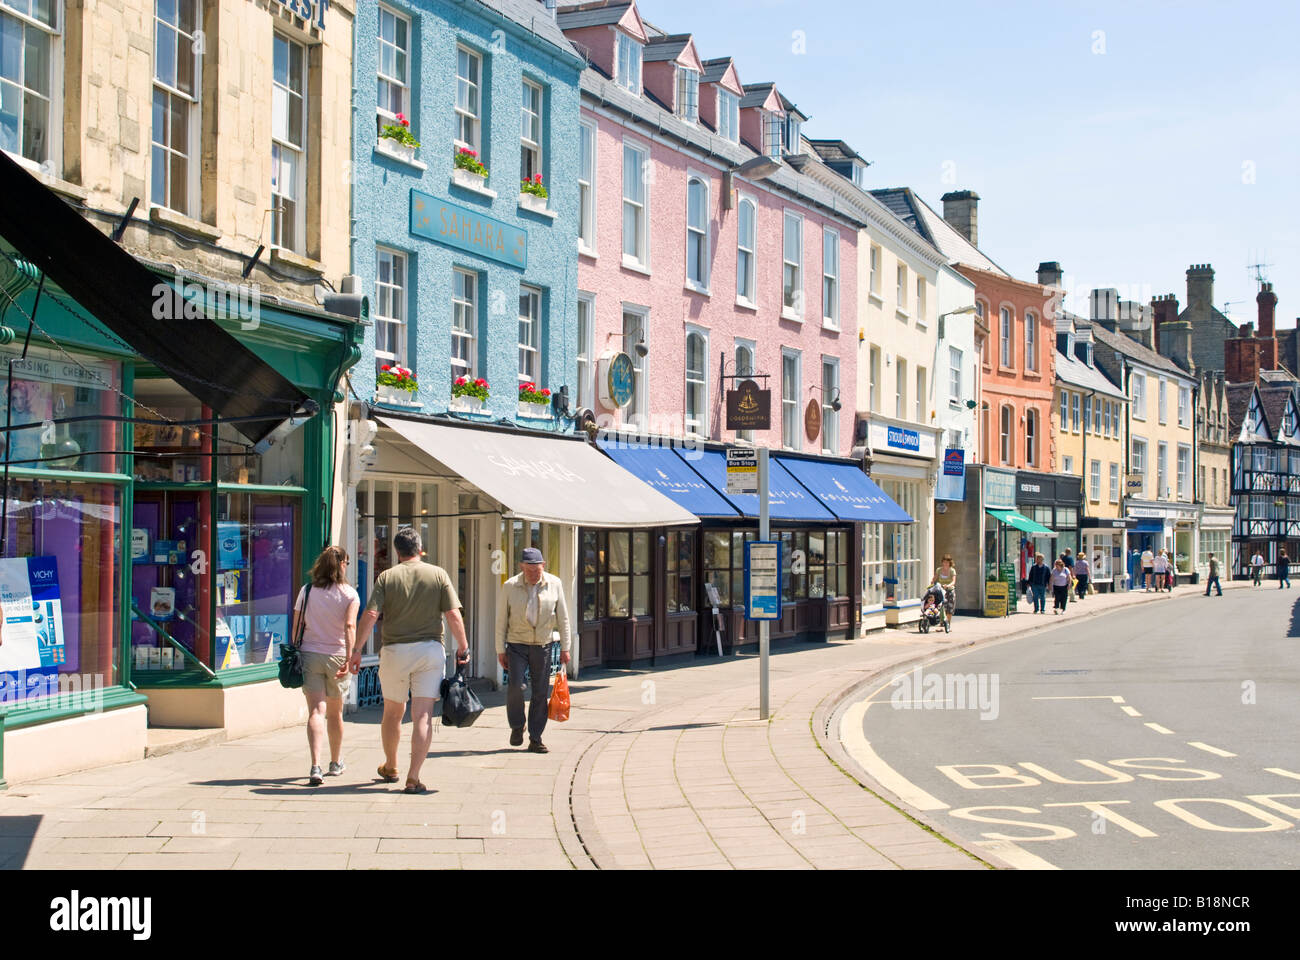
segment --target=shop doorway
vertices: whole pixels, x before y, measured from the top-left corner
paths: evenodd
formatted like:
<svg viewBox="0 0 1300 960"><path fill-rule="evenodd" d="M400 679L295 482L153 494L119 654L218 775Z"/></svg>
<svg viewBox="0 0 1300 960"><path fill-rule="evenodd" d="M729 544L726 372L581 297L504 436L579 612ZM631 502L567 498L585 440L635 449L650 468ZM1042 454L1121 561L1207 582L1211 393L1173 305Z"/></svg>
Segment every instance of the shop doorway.
<svg viewBox="0 0 1300 960"><path fill-rule="evenodd" d="M478 555L478 523L473 520L462 519L458 521L457 542L457 591L465 611L469 612L479 596L479 581L477 565L474 560ZM486 622L482 616L473 616L469 623L467 633L470 655L469 673L473 676L478 676L479 654L480 648L479 625Z"/></svg>

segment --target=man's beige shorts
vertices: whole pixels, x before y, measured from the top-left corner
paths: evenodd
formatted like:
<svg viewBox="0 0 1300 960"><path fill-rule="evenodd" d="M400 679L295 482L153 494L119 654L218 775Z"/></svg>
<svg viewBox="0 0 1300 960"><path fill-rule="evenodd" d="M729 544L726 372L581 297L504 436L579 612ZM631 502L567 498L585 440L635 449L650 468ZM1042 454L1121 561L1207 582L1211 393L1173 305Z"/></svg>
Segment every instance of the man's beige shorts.
<svg viewBox="0 0 1300 960"><path fill-rule="evenodd" d="M342 679L336 678L336 673L347 661L343 655L330 656L322 653L300 650L299 657L302 666L304 690L323 694L330 699L345 697L349 689L350 677L346 676Z"/></svg>
<svg viewBox="0 0 1300 960"><path fill-rule="evenodd" d="M408 694L414 698L439 698L441 682L445 675L446 653L441 640L385 645L381 648L378 673L383 699L405 704Z"/></svg>

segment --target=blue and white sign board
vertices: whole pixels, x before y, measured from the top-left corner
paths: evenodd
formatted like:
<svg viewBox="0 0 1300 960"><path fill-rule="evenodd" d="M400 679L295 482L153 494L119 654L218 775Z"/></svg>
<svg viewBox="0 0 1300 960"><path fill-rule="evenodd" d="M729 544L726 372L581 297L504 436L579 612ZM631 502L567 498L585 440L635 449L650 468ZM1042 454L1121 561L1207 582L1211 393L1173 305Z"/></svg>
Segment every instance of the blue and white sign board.
<svg viewBox="0 0 1300 960"><path fill-rule="evenodd" d="M745 615L747 620L778 620L781 615L781 562L779 541L750 541L745 544L744 584L745 598Z"/></svg>
<svg viewBox="0 0 1300 960"><path fill-rule="evenodd" d="M731 495L749 494L754 495L758 494L758 454L755 448L727 448L726 453L726 494Z"/></svg>
<svg viewBox="0 0 1300 960"><path fill-rule="evenodd" d="M933 429L915 430L878 421L869 423L868 434L868 441L871 448L883 452L917 456L925 458L934 458L938 455L935 432Z"/></svg>
<svg viewBox="0 0 1300 960"><path fill-rule="evenodd" d="M0 647L0 703L20 700L56 691L59 667L67 662L56 559L52 556L0 559L0 607L3 611L3 643Z"/></svg>
<svg viewBox="0 0 1300 960"><path fill-rule="evenodd" d="M936 485L935 500L958 501L964 500L965 480L964 448L949 448L945 450L942 470Z"/></svg>
<svg viewBox="0 0 1300 960"><path fill-rule="evenodd" d="M477 210L462 206L413 189L411 193L410 223L409 228L411 234L447 245L462 251L524 269L527 264L527 246L528 236L526 231L486 215Z"/></svg>

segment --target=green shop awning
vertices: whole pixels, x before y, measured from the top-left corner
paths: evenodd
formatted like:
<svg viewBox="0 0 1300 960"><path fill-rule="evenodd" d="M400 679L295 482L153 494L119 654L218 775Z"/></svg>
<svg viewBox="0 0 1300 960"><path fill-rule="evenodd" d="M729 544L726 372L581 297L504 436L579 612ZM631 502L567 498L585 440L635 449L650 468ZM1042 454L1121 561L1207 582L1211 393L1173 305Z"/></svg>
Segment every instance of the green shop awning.
<svg viewBox="0 0 1300 960"><path fill-rule="evenodd" d="M1004 510L988 509L986 513L998 521L1030 534L1045 537L1057 537L1058 533L1012 510Z"/></svg>

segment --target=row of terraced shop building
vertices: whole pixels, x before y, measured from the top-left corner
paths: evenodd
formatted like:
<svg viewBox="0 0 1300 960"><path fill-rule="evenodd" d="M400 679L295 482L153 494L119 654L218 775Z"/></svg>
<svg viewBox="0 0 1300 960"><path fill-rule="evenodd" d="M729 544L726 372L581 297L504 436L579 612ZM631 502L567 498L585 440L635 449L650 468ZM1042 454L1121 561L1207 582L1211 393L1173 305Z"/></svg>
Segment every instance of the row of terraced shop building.
<svg viewBox="0 0 1300 960"><path fill-rule="evenodd" d="M1182 315L1169 297L1138 305L1095 290L1078 316L1065 308L1069 284L1054 262L1020 280L977 247L977 194L949 192L938 213L910 189L871 189L867 161L831 130L809 137L810 114L750 64L648 23L635 2L560 6L528 0L129 0L115 5L0 0L0 38L22 52L0 64L0 350L5 355L5 495L0 523L0 783L141 755L148 727L221 728L234 737L297 721L302 698L274 681L298 583L325 543L345 545L363 598L393 559L393 534L411 524L463 596L476 677L500 682L493 642L496 591L526 546L539 546L572 600L576 655L570 669L656 666L757 642L742 605L744 544L757 536L757 498L726 493L724 450L741 443L772 449L772 530L785 546L778 642L839 639L912 623L940 554L956 556L962 610L990 613L988 584L1015 577L1026 547L1096 552L1100 588L1124 588L1134 548L1169 546L1185 579L1204 571L1204 545L1236 542L1233 492L1247 479L1230 469L1239 396L1191 355L1189 333L1218 329L1202 287ZM726 393L748 380L770 391L770 429L726 430ZM1291 443L1272 383L1249 408L1263 445ZM373 645L351 696L359 707L379 698Z"/></svg>

